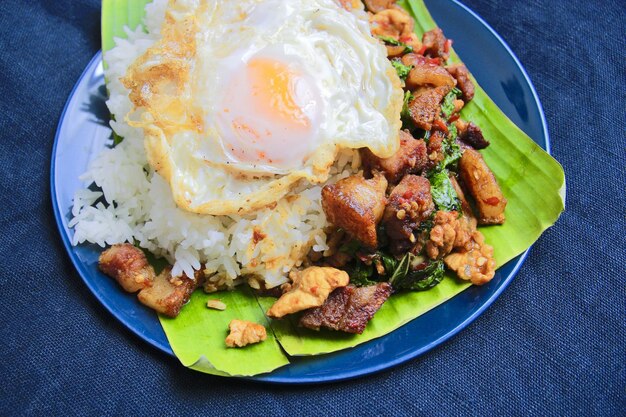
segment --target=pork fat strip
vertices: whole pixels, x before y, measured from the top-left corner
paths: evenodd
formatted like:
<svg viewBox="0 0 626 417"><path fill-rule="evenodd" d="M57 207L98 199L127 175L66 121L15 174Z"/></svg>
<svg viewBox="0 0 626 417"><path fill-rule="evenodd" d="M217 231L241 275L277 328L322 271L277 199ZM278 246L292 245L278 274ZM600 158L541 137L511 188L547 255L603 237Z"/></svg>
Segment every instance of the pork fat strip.
<svg viewBox="0 0 626 417"><path fill-rule="evenodd" d="M392 290L390 283L384 282L375 285L364 287L347 286L334 290L322 306L308 310L304 313L300 320L300 326L318 330L322 327L343 332L361 334L369 321L391 294Z"/></svg>

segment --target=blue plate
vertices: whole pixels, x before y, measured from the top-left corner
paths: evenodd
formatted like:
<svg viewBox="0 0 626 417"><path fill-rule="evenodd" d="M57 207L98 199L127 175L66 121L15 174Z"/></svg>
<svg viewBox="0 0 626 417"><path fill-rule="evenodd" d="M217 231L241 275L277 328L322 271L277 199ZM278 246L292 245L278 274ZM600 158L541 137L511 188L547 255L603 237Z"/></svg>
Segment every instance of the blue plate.
<svg viewBox="0 0 626 417"><path fill-rule="evenodd" d="M71 246L72 230L68 229L73 193L83 186L78 178L86 169L88 162L108 144L111 132L108 126L101 53L98 53L88 65L71 94L60 120L53 149L51 167L51 190L54 211L63 242L80 276L99 301L121 322L145 341L169 355L174 355L155 314L140 304L134 295L123 292L115 282L98 272L97 261L101 248L91 245ZM291 364L266 375L258 376L254 380L281 383L316 383L349 379L386 369L416 357L447 340L469 324L493 302L511 281L527 256L528 251L500 268L491 282L483 287L472 287L443 304L386 336L340 352L308 358L292 358ZM541 146L549 152L549 139L544 115L536 93L523 67L510 49L496 32L471 10L454 0L426 0L433 17L448 36L453 39L456 50L487 93L511 119Z"/></svg>

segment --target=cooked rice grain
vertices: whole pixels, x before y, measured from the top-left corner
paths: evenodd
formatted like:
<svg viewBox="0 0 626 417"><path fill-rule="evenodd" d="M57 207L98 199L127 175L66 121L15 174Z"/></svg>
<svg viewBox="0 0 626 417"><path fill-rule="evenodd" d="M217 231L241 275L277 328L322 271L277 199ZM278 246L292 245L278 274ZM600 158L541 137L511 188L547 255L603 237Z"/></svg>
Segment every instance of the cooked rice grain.
<svg viewBox="0 0 626 417"><path fill-rule="evenodd" d="M116 47L105 53L107 85L110 95L107 105L116 121L111 121L111 127L125 140L113 149L105 149L90 164L87 171L81 178L86 188L76 192L70 225L74 228L73 245L89 242L103 246L125 242L136 242L156 255L165 257L173 266L172 275L177 276L183 274L190 276L203 265L205 273L216 288L232 287L241 281L236 277L253 274L264 279L267 288L271 288L287 281L287 272L300 264L310 249L321 252L328 249L324 229L327 225L320 201L321 186L300 187L278 202L275 208L262 210L251 216L214 216L189 213L176 207L168 183L150 168L147 162L143 145L143 132L123 122L126 115L132 108L128 93L119 80L132 62L158 39L167 1L157 0L146 7L145 32L141 27L126 31L128 39L116 39ZM358 171L360 160L356 151L346 151L341 153L331 172L330 183ZM255 228L260 229L266 237L255 244L252 237ZM93 182L102 189L101 193L87 189ZM106 203L93 204L103 197Z"/></svg>

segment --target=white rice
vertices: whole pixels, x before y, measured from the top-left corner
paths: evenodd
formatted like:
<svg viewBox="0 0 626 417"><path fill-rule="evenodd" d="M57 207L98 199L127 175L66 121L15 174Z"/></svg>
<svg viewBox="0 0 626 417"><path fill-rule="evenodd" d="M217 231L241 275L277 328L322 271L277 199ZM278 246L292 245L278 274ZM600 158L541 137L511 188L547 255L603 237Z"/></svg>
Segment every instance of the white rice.
<svg viewBox="0 0 626 417"><path fill-rule="evenodd" d="M321 252L327 249L324 229L327 224L320 202L321 186L300 187L278 202L274 209L267 208L249 216L214 216L192 214L176 207L168 183L149 167L144 151L142 131L123 122L131 107L128 92L119 80L130 64L159 38L167 0L156 0L146 7L145 29L126 30L127 39L116 39L116 47L104 54L108 67L105 72L110 98L107 102L108 108L117 121L111 121L111 126L124 140L115 148L103 150L90 164L86 173L81 176L86 188L75 193L70 227L74 228L73 245L89 242L103 246L126 242L137 242L141 247L167 259L173 266L173 276L184 274L191 277L202 265L211 282L231 287L241 281L238 277L249 275L260 276L269 288L287 282L286 273L299 265L310 250ZM357 172L360 162L357 151L346 151L340 155L331 172L330 183ZM256 244L252 243L255 228L267 236ZM102 192L90 191L87 187L94 182ZM94 204L102 196L107 203Z"/></svg>

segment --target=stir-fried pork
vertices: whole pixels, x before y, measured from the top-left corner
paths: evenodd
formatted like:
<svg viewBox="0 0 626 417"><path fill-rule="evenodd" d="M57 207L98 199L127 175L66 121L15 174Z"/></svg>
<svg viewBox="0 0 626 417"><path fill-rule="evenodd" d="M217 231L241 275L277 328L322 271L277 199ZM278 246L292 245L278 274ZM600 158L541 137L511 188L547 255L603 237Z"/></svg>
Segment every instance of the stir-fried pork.
<svg viewBox="0 0 626 417"><path fill-rule="evenodd" d="M313 307L321 306L326 300L331 292L337 288L346 286L349 282L349 275L344 271L329 267L319 267L313 266L300 271L292 271L289 276L293 282L290 290L283 294L271 307L266 314L270 317L277 318Z"/></svg>
<svg viewBox="0 0 626 417"><path fill-rule="evenodd" d="M392 289L389 283L384 282L375 285L364 287L347 286L334 291L322 306L306 311L300 319L300 326L318 330L322 327L343 332L361 334L369 321L391 294Z"/></svg>
<svg viewBox="0 0 626 417"><path fill-rule="evenodd" d="M413 54L415 58L411 59L403 58L403 63L408 66L408 61L413 67L410 71L406 79L406 87L410 90L414 90L422 86L429 85L435 87L447 87L451 90L456 84L455 80L445 68L435 64L427 62L427 59Z"/></svg>
<svg viewBox="0 0 626 417"><path fill-rule="evenodd" d="M421 49L421 42L414 32L414 20L407 12L400 8L393 8L383 10L371 16L370 21L371 31L372 35L380 37L388 37L394 39L410 46L415 50Z"/></svg>
<svg viewBox="0 0 626 417"><path fill-rule="evenodd" d="M424 55L428 55L434 58L440 58L445 61L449 58L449 52L447 46L446 47L447 40L440 28L437 28L424 33L422 41L425 49L424 51Z"/></svg>
<svg viewBox="0 0 626 417"><path fill-rule="evenodd" d="M176 317L180 312L182 308L189 300L193 291L203 283L204 279L204 274L200 271L196 272L194 279L191 279L186 276L175 278L171 276L171 267L168 266L155 278L151 286L145 288L140 291L137 296L140 302L162 314L172 317Z"/></svg>
<svg viewBox="0 0 626 417"><path fill-rule="evenodd" d="M505 216L504 212L507 202L492 172L485 162L479 152L471 149L466 149L463 153L459 165L459 170L461 179L469 191L475 202L479 214L478 219L479 224L502 224L505 220Z"/></svg>
<svg viewBox="0 0 626 417"><path fill-rule="evenodd" d="M138 291L151 285L155 278L155 273L142 250L128 243L116 244L101 253L99 259L99 267L102 272L115 279L123 287L125 291L133 293Z"/></svg>
<svg viewBox="0 0 626 417"><path fill-rule="evenodd" d="M463 129L459 133L459 139L465 143L478 150L483 149L489 146L490 142L485 139L480 128L472 122L462 124Z"/></svg>
<svg viewBox="0 0 626 417"><path fill-rule="evenodd" d="M176 317L185 303L189 300L192 292L201 285L204 279L203 273L198 271L193 280L186 277L175 278L171 276L171 267L167 267L157 276L141 250L130 244L126 243L114 245L102 253L99 260L99 268L106 274L116 279L127 292L139 292L137 296L140 302L162 314L172 317Z"/></svg>
<svg viewBox="0 0 626 417"><path fill-rule="evenodd" d="M420 173L426 166L428 162L426 151L426 143L422 140L416 140L408 131L402 130L400 133L400 148L392 157L386 158L379 158L366 148L361 149L361 155L364 166L370 172L377 170L382 172L390 183L397 183L406 173Z"/></svg>
<svg viewBox="0 0 626 417"><path fill-rule="evenodd" d="M364 0L365 5L368 11L373 13L377 13L382 11L386 9L392 8L395 4L397 0Z"/></svg>
<svg viewBox="0 0 626 417"><path fill-rule="evenodd" d="M475 93L475 89L468 70L464 64L456 64L450 66L446 68L449 73L456 79L457 84L457 88L462 92L462 96L466 103L473 99Z"/></svg>
<svg viewBox="0 0 626 417"><path fill-rule="evenodd" d="M414 98L408 103L408 112L411 119L415 124L418 127L425 130L431 130L433 121L440 111L440 105L443 99L450 90L450 87L442 86L444 87L426 88L418 90L414 93Z"/></svg>
<svg viewBox="0 0 626 417"><path fill-rule="evenodd" d="M429 169L434 167L445 158L445 154L442 149L443 142L445 138L445 134L443 132L436 130L438 131L432 131L428 141L427 148L428 167Z"/></svg>
<svg viewBox="0 0 626 417"><path fill-rule="evenodd" d="M381 174L377 174L371 179L365 180L361 175L354 175L341 180L334 184L325 186L322 190L322 203L323 209L329 222L343 229L367 247L375 250L378 242L377 238L376 227L382 216L386 202L385 195L388 180Z"/></svg>
<svg viewBox="0 0 626 417"><path fill-rule="evenodd" d="M383 220L386 232L391 241L391 250L397 253L404 251L412 247L416 242L416 237L413 232L418 228L420 223L429 217L434 210L434 206L431 194L430 182L426 178L413 175L406 175L402 180L392 191L389 197L389 201L384 213Z"/></svg>

